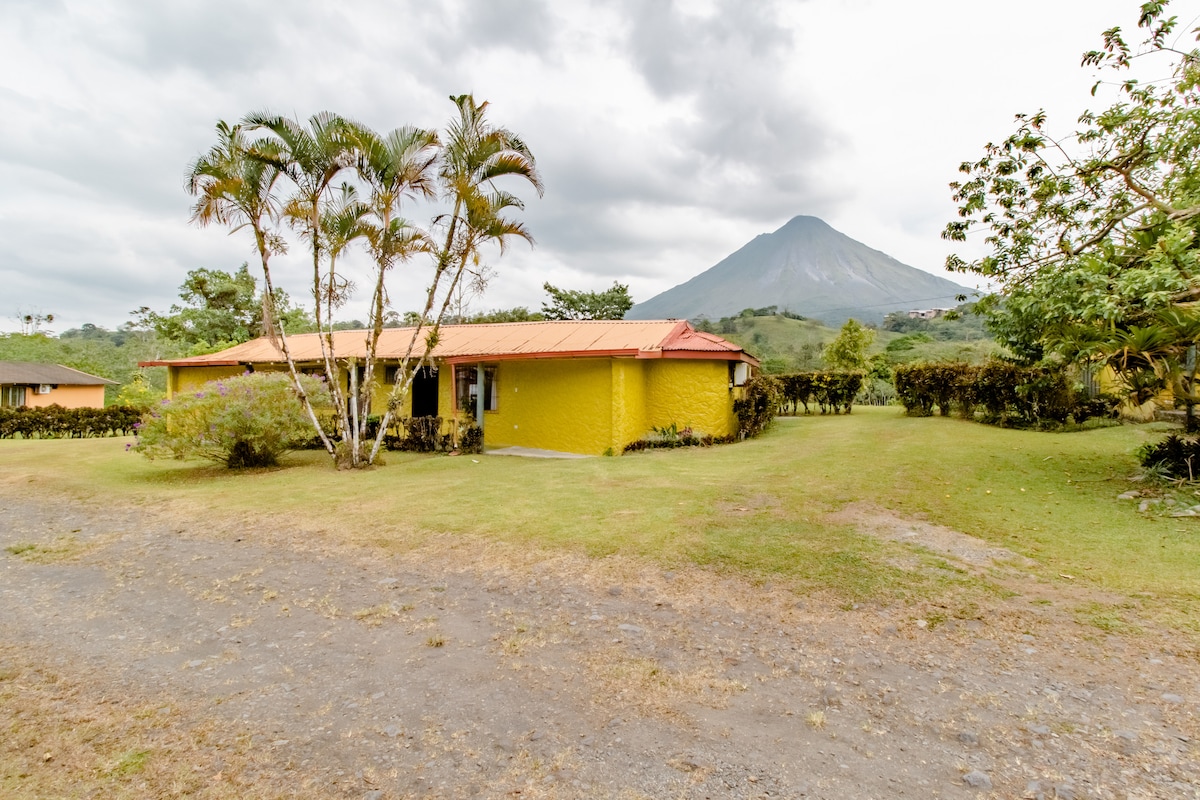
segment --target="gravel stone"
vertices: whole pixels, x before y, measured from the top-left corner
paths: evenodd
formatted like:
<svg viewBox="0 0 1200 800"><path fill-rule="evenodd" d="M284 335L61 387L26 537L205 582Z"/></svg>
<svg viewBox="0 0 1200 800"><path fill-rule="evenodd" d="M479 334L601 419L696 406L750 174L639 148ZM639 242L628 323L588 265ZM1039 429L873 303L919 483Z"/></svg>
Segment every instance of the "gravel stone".
<svg viewBox="0 0 1200 800"><path fill-rule="evenodd" d="M962 776L962 781L967 785L973 788L988 790L992 790L992 782L989 775L979 770L974 770Z"/></svg>

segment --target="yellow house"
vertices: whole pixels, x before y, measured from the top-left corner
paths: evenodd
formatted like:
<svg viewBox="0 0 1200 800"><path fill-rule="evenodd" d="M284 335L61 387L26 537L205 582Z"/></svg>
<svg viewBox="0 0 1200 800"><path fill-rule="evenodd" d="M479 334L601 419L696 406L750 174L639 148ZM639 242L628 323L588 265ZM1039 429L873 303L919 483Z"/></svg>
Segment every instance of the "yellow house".
<svg viewBox="0 0 1200 800"><path fill-rule="evenodd" d="M104 408L105 385L116 385L116 382L60 365L22 362L0 362L0 406L37 408L57 405L64 408Z"/></svg>
<svg viewBox="0 0 1200 800"><path fill-rule="evenodd" d="M483 427L485 448L516 446L585 454L620 453L627 444L646 437L655 427L691 428L695 435L729 436L738 432L733 407L736 391L758 366L758 361L736 345L712 334L697 331L685 321L547 321L494 324L441 326L430 366L419 371L400 416L441 416L448 427L452 420L475 419ZM142 364L168 367L168 393L192 391L208 381L246 372L285 369L282 351L265 337L210 355ZM378 345L377 388L370 405L381 410L396 381L398 367L413 338L413 328L384 329ZM287 345L296 364L305 371L317 371L323 362L317 334L289 335ZM360 365L365 354L365 331L335 332L334 347L340 363L343 386L348 382L347 363L352 358ZM422 351L424 331L419 334L415 355Z"/></svg>

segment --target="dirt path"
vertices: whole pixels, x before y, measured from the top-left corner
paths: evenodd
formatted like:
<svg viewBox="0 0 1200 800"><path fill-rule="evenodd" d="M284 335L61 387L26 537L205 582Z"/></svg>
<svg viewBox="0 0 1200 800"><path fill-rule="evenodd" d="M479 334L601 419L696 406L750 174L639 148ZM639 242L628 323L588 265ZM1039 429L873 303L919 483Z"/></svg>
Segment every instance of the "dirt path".
<svg viewBox="0 0 1200 800"><path fill-rule="evenodd" d="M95 510L0 485L0 640L12 659L32 660L103 696L177 698L181 709L160 724L185 728L212 721L259 752L258 771L239 780L306 797L816 798L973 797L1200 798L1200 660L1163 632L1118 638L1075 622L1056 597L1045 596L1010 564L1016 594L977 614L906 607L843 607L697 571L666 572L631 561L560 556L514 561L450 546L403 558L309 548L292 538L283 519L248 527L224 520L182 524L168 513ZM191 769L219 781L228 769L219 744ZM9 750L21 744L20 721L2 730Z"/></svg>

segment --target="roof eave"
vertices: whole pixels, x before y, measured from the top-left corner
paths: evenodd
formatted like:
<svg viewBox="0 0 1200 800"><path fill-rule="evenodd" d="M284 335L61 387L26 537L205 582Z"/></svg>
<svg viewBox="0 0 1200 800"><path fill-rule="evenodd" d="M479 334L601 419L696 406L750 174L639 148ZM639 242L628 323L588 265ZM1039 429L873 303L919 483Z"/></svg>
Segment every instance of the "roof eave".
<svg viewBox="0 0 1200 800"><path fill-rule="evenodd" d="M143 361L138 362L138 367L160 367L164 366L169 367L189 366L200 367L225 366L241 366L248 363L234 360L216 360L194 361L193 360L165 360ZM257 363L270 363L268 362L254 362Z"/></svg>

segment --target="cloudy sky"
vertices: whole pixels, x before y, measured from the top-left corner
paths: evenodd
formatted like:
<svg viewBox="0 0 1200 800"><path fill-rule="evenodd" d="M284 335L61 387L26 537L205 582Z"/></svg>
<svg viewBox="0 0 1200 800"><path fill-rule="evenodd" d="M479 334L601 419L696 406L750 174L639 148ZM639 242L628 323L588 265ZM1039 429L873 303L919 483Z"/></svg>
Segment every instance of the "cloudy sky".
<svg viewBox="0 0 1200 800"><path fill-rule="evenodd" d="M1095 74L1079 68L1080 57L1110 25L1135 28L1135 0L908 0L677 0L342 0L3 0L0 11L0 331L16 329L18 313L54 313L56 332L87 322L116 328L140 305L166 311L188 269L232 269L255 256L249 236L188 225L190 199L182 187L187 164L215 141L214 124L262 109L299 116L329 109L383 131L406 123L440 128L453 110L448 95L469 92L490 102L491 119L524 135L537 157L547 189L542 199L527 190L526 222L538 240L533 250L520 243L490 262L498 274L474 309L541 305L543 281L586 290L627 282L636 301L646 299L707 269L759 233L773 231L797 214L819 215L837 229L910 265L939 274L950 248L938 235L954 210L947 187L959 164L1011 130L1013 113L1046 108L1065 134L1087 105ZM392 285L392 303L401 311L417 306L428 268L416 263ZM300 246L278 262L283 286L302 297L305 267ZM1175 0L1171 10L1194 28L1200 0ZM950 276L973 287L971 276Z"/></svg>

